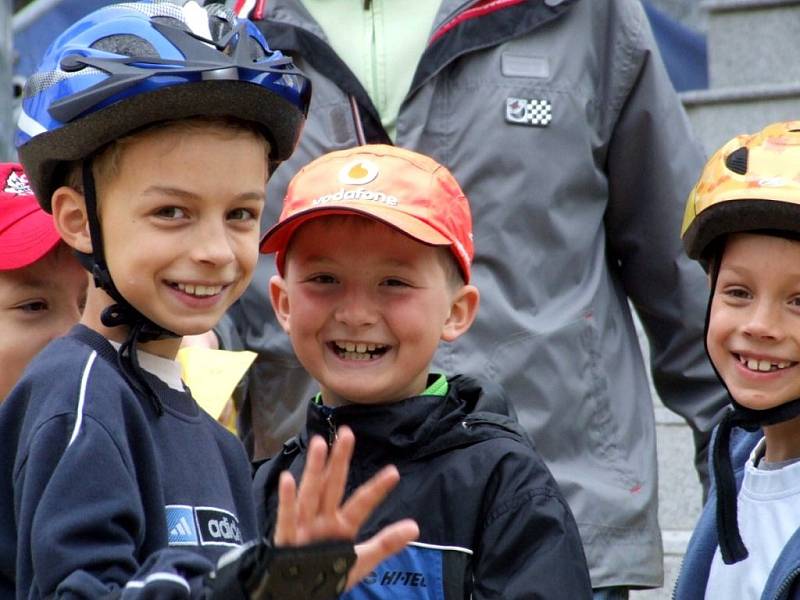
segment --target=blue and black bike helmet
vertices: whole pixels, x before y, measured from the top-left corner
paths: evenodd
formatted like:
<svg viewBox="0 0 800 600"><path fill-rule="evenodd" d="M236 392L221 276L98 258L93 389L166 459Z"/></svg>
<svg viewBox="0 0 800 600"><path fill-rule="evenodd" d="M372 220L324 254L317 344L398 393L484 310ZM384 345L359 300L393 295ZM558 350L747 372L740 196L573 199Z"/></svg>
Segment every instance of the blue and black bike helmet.
<svg viewBox="0 0 800 600"><path fill-rule="evenodd" d="M36 73L25 84L16 140L19 157L41 206L50 213L52 192L63 182L66 166L83 160L83 182L93 253L79 257L98 285L117 302L102 313L102 321L107 327L129 326L129 335L119 352L121 367L133 386L142 387L143 381L136 354L136 343L176 335L143 315L118 292L106 265L91 166L93 157L111 142L157 122L194 117L230 117L253 123L270 143L270 170L291 155L303 127L310 98L310 82L286 56L271 50L259 30L247 19L238 18L221 4L202 5L196 1L182 2L155 1L122 3L101 8L72 25L50 45ZM161 413L160 401L144 382L145 390Z"/></svg>
<svg viewBox="0 0 800 600"><path fill-rule="evenodd" d="M286 55L271 50L259 30L249 20L238 17L218 3L202 7L196 2L179 3L160 1L123 3L101 8L75 23L51 44L38 69L26 82L15 142L33 189L46 211L50 209L50 197L58 181L59 167L65 163L87 158L112 141L154 122L197 116L230 116L257 124L271 144L271 167L291 156L307 114L311 84Z"/></svg>

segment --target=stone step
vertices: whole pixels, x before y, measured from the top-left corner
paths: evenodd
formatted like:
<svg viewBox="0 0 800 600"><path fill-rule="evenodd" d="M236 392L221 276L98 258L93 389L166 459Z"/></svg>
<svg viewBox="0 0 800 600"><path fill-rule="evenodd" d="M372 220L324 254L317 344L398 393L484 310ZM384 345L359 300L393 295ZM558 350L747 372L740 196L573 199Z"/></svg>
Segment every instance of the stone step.
<svg viewBox="0 0 800 600"><path fill-rule="evenodd" d="M756 132L771 123L778 121L800 119L800 75L796 80L785 83L721 88L685 92L680 95L695 132L709 155L735 135ZM800 60L795 60L800 66Z"/></svg>
<svg viewBox="0 0 800 600"><path fill-rule="evenodd" d="M659 521L661 528L664 553L664 587L656 589L631 592L630 600L666 600L670 599L688 541L701 510L702 492L694 467L694 447L692 432L683 419L662 404L651 382L651 392L653 396L656 431L659 489ZM634 318L645 364L649 364L649 346L639 320Z"/></svg>
<svg viewBox="0 0 800 600"><path fill-rule="evenodd" d="M658 424L656 428L659 484L659 522L663 530L693 530L702 508L702 490L694 466L694 441L690 428L684 424Z"/></svg>
<svg viewBox="0 0 800 600"><path fill-rule="evenodd" d="M649 4L685 25L697 31L705 32L707 28L707 12L698 0L647 0Z"/></svg>
<svg viewBox="0 0 800 600"><path fill-rule="evenodd" d="M701 509L701 490L693 465L693 441L691 431L683 422L681 418L659 404L656 408L659 482L659 520L662 531L662 539L664 554L664 586L656 589L630 592L630 600L666 600L670 599L689 539Z"/></svg>
<svg viewBox="0 0 800 600"><path fill-rule="evenodd" d="M800 61L796 60L800 52L800 0L707 0L700 5L708 12L708 51L710 88L774 84L800 80Z"/></svg>
<svg viewBox="0 0 800 600"><path fill-rule="evenodd" d="M664 560L664 587L646 590L631 591L629 595L630 600L671 600L674 587L682 562L682 556L670 555L665 555Z"/></svg>

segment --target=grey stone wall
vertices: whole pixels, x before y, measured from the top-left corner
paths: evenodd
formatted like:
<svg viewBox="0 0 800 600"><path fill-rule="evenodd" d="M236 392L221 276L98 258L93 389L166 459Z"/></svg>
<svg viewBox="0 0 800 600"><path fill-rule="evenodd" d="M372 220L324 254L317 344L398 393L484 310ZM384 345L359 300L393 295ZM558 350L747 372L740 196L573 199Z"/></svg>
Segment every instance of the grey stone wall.
<svg viewBox="0 0 800 600"><path fill-rule="evenodd" d="M700 0L648 0L650 4L677 19L684 24L699 30L704 31L707 25L707 13L702 9Z"/></svg>

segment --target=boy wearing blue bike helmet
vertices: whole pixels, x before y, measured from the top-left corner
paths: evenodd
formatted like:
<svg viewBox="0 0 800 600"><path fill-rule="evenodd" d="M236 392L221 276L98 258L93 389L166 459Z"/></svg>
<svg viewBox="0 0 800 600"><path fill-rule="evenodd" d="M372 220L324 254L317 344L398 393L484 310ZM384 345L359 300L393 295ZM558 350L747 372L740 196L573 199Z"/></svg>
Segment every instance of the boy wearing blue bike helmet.
<svg viewBox="0 0 800 600"><path fill-rule="evenodd" d="M67 336L50 344L33 362L0 409L0 504L0 597L249 598L330 598L416 535L416 524L404 520L384 530L354 552L351 540L373 507L397 481L397 471L388 468L341 505L353 433L343 430L326 463L326 444L319 439L299 489L288 474L281 479L278 527L272 540L258 540L249 465L240 443L199 408L183 384L175 358L182 336L208 331L246 288L255 267L265 183L271 169L291 153L308 109L309 83L287 58L271 50L256 28L216 5L141 2L108 6L79 21L55 41L25 89L17 142L20 158L43 208L53 214L59 233L94 277L81 322Z"/></svg>

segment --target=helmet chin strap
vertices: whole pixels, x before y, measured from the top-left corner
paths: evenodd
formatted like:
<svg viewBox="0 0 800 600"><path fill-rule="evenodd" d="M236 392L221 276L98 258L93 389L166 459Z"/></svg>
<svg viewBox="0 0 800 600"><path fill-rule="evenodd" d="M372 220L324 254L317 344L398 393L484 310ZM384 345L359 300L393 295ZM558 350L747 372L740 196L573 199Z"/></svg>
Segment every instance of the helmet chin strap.
<svg viewBox="0 0 800 600"><path fill-rule="evenodd" d="M787 421L800 415L800 398L768 409L756 410L742 406L733 398L714 364L710 361L716 375L728 392L728 396L733 408L726 413L717 430L712 449L712 465L717 489L716 512L716 520L720 553L725 564L732 564L748 558L748 552L741 538L738 526L736 482L730 454L730 438L733 427L739 427L749 431L755 431L761 427ZM722 254L720 247L710 273L711 289L705 320L704 339L706 354L710 357L708 350L708 333L712 303L717 283Z"/></svg>
<svg viewBox="0 0 800 600"><path fill-rule="evenodd" d="M171 338L181 337L150 320L129 303L116 288L105 260L103 240L98 216L96 190L92 169L93 160L90 156L82 164L82 175L87 216L92 247L92 254L77 253L79 261L92 274L96 287L103 289L115 302L101 313L101 323L110 328L124 326L128 327L128 334L117 354L118 364L129 385L148 398L159 416L163 414L163 406L158 396L147 380L139 363L137 351L138 343Z"/></svg>

